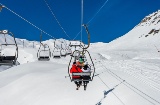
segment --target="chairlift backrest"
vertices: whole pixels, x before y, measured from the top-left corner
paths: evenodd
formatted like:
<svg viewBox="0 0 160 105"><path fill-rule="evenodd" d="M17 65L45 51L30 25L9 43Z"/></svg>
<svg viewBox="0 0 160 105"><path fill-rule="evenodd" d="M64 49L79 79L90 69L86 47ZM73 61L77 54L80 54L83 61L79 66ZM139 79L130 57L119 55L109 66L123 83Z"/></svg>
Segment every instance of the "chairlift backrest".
<svg viewBox="0 0 160 105"><path fill-rule="evenodd" d="M81 47L83 43L80 41L70 41L70 45L68 46L73 47Z"/></svg>
<svg viewBox="0 0 160 105"><path fill-rule="evenodd" d="M48 57L51 57L51 52L50 52L50 49L49 46L47 44L40 43L40 46L37 53L37 57L39 58L39 57L41 57L41 56L48 56ZM48 55L42 55L42 53L44 53ZM46 53L45 52L46 52ZM48 53L48 54L47 53Z"/></svg>

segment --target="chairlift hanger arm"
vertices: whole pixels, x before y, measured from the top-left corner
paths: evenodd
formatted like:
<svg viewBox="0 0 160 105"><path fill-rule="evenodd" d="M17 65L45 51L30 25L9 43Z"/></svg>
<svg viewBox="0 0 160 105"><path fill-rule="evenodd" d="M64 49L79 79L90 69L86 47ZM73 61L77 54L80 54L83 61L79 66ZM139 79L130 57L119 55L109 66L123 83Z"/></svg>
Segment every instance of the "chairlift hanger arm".
<svg viewBox="0 0 160 105"><path fill-rule="evenodd" d="M40 39L40 45L41 43L43 47L44 46L42 42L42 32L41 30Z"/></svg>
<svg viewBox="0 0 160 105"><path fill-rule="evenodd" d="M0 5L0 13L5 6L4 5Z"/></svg>
<svg viewBox="0 0 160 105"><path fill-rule="evenodd" d="M18 57L18 46L15 38L13 33L11 32L8 33L11 34L14 39L15 45L16 45L17 55L17 59Z"/></svg>
<svg viewBox="0 0 160 105"><path fill-rule="evenodd" d="M90 34L88 28L86 24L81 25L84 26L85 29L88 35L88 46L82 49L86 49L89 48L90 44Z"/></svg>

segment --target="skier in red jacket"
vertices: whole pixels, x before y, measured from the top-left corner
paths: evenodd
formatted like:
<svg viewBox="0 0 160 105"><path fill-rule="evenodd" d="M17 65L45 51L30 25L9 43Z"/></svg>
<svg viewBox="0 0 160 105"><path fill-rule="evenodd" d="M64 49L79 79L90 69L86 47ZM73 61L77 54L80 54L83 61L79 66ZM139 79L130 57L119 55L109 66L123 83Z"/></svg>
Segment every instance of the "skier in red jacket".
<svg viewBox="0 0 160 105"><path fill-rule="evenodd" d="M76 62L73 62L72 68L70 69L70 73L81 73L82 71L78 66L77 68ZM75 81L76 86L78 87L76 89L77 91L82 83L82 81ZM72 79L81 79L83 77L79 76L72 76Z"/></svg>

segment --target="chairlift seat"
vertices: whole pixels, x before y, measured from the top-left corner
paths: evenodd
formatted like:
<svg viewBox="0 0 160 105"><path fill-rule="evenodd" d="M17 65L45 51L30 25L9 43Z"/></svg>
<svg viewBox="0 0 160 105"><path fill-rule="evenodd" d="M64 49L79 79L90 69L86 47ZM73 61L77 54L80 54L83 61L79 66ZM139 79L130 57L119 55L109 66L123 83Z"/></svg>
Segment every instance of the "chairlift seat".
<svg viewBox="0 0 160 105"><path fill-rule="evenodd" d="M82 76L82 78L77 79L76 77L76 79L72 78L72 81L91 81L91 79L84 79L83 77L88 76L90 77L91 76L91 72L84 72L86 73L83 72L81 73L72 73L72 76Z"/></svg>
<svg viewBox="0 0 160 105"><path fill-rule="evenodd" d="M16 59L16 57L14 56L0 56L0 60L2 61L6 60L4 61L11 61Z"/></svg>
<svg viewBox="0 0 160 105"><path fill-rule="evenodd" d="M7 45L5 46L10 45L17 45L15 44L0 44L3 45Z"/></svg>
<svg viewBox="0 0 160 105"><path fill-rule="evenodd" d="M49 50L40 50L45 52L46 51L51 51Z"/></svg>
<svg viewBox="0 0 160 105"><path fill-rule="evenodd" d="M84 72L80 73L72 73L72 76L90 76L91 74L91 72Z"/></svg>
<svg viewBox="0 0 160 105"><path fill-rule="evenodd" d="M90 81L92 80L90 79L86 80L82 79L73 79L70 81L87 81L85 82Z"/></svg>
<svg viewBox="0 0 160 105"><path fill-rule="evenodd" d="M62 53L61 56L66 57L66 54L63 55Z"/></svg>
<svg viewBox="0 0 160 105"><path fill-rule="evenodd" d="M37 59L40 60L50 60L50 57L48 56L41 56Z"/></svg>
<svg viewBox="0 0 160 105"><path fill-rule="evenodd" d="M2 61L2 63L0 60L0 65L9 65L10 66L15 65L15 63L10 61L6 62Z"/></svg>
<svg viewBox="0 0 160 105"><path fill-rule="evenodd" d="M0 65L11 65L11 66L16 64L16 62L12 60L0 60Z"/></svg>
<svg viewBox="0 0 160 105"><path fill-rule="evenodd" d="M53 56L53 58L61 58L61 56L55 55L57 56Z"/></svg>

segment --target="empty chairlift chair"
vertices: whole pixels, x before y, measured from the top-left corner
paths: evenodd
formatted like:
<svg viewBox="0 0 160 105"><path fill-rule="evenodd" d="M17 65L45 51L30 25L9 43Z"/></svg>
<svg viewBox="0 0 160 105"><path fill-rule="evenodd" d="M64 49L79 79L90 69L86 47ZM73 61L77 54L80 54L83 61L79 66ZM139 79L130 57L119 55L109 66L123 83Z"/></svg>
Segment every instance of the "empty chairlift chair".
<svg viewBox="0 0 160 105"><path fill-rule="evenodd" d="M71 48L67 49L67 55L68 55L72 54L72 50L70 49Z"/></svg>
<svg viewBox="0 0 160 105"><path fill-rule="evenodd" d="M56 47L53 49L52 57L53 55L53 58L61 58L61 49Z"/></svg>
<svg viewBox="0 0 160 105"><path fill-rule="evenodd" d="M7 30L4 30L0 31L0 38L5 40L1 40L0 45L1 49L0 47L0 65L11 65L9 66L15 65L17 64L18 52L18 48L15 38L13 34Z"/></svg>
<svg viewBox="0 0 160 105"><path fill-rule="evenodd" d="M61 52L60 50L61 57L66 57L67 54L65 49L62 47L62 42L61 45Z"/></svg>
<svg viewBox="0 0 160 105"><path fill-rule="evenodd" d="M61 49L61 57L66 57L66 50L65 49Z"/></svg>
<svg viewBox="0 0 160 105"><path fill-rule="evenodd" d="M41 61L49 61L51 56L51 54L49 46L47 44L43 44L41 43L37 53L38 60Z"/></svg>

